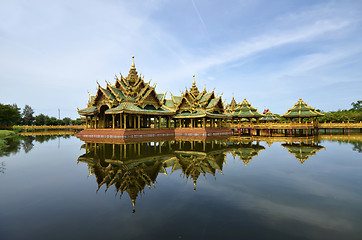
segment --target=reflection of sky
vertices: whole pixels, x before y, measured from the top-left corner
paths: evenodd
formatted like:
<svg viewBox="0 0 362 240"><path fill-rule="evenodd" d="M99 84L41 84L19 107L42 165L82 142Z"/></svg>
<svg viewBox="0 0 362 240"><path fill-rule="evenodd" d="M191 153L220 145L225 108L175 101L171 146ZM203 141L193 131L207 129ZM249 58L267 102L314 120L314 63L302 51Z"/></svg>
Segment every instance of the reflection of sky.
<svg viewBox="0 0 362 240"><path fill-rule="evenodd" d="M360 154L351 150L351 145L340 145L336 142L325 141L321 143L326 149L318 152L302 164L277 142L269 148L265 143L266 150L262 151L246 166L236 157L235 162L229 153L222 174L216 173L216 182L212 175L200 176L197 182L197 191L193 192L193 182L182 177L180 170L169 175L159 174L155 189L146 188L143 196L136 200L136 213L132 215L132 206L128 195L124 194L121 199L111 187L105 194L103 188L96 194L97 184L94 176L87 177L88 173L87 165L76 161L84 151L78 147L82 144L78 139L61 139L60 149L56 140L41 144L35 143L33 149L26 155L22 152L5 159L7 168L5 174L0 174L0 223L0 238L60 238L93 238L111 236L127 239L134 238L163 239L215 239L223 237L242 236L247 239L254 238L282 239L291 238L340 239L342 235L347 239L356 239L361 233L360 229L362 212L361 206L362 190L358 184L361 180L361 167Z"/></svg>

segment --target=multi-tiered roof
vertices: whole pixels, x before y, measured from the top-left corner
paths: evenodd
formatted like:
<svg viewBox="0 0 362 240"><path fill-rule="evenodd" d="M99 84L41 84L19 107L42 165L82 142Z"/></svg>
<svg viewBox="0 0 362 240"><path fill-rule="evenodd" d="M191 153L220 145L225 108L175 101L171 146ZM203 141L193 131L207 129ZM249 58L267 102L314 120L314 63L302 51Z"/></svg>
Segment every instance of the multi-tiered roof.
<svg viewBox="0 0 362 240"><path fill-rule="evenodd" d="M192 87L184 92L181 92L182 96L176 96L171 94L172 99L168 99L164 100L164 105L175 112L174 118L201 118L205 117L214 118L226 118L229 116L225 114L224 107L221 96L215 96L214 91L210 92L206 92L206 87L201 93L197 87L194 79Z"/></svg>
<svg viewBox="0 0 362 240"><path fill-rule="evenodd" d="M278 121L281 119L278 117L269 110L267 110L264 115L265 116L261 118L260 121L266 121L270 122L274 121Z"/></svg>
<svg viewBox="0 0 362 240"><path fill-rule="evenodd" d="M87 108L78 111L80 115L84 115L86 116L93 115L100 112L100 108L107 105L105 113L106 114L130 113L135 114L160 115L173 115L174 111L171 110L163 105L163 100L164 94L157 94L155 90L155 86L151 86L149 82L145 82L143 78L137 73L134 61L134 59L128 75L125 79L122 75L120 77L116 76L114 85L108 82L105 89L98 84L97 92L95 96L90 95L90 97Z"/></svg>
<svg viewBox="0 0 362 240"><path fill-rule="evenodd" d="M250 103L245 99L244 99L242 103L237 106L231 114L233 118L249 118L247 119L255 118L257 119L264 116L264 115L258 112L257 109L257 108L252 107Z"/></svg>
<svg viewBox="0 0 362 240"><path fill-rule="evenodd" d="M287 113L281 116L288 118L294 118L317 117L325 115L321 113L316 111L315 108L313 108L309 106L300 98L298 102L292 108L288 109Z"/></svg>

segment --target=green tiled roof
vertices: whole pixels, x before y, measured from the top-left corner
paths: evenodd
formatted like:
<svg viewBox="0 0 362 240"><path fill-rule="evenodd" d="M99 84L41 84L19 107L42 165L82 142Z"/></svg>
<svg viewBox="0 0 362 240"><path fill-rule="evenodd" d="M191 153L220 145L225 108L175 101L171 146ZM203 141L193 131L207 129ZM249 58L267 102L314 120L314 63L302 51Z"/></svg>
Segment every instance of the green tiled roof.
<svg viewBox="0 0 362 240"><path fill-rule="evenodd" d="M111 100L116 100L115 96L113 96L113 94L108 90L101 87L100 86L101 91Z"/></svg>
<svg viewBox="0 0 362 240"><path fill-rule="evenodd" d="M158 99L161 101L163 100L165 94L163 93L159 93L161 94L157 94Z"/></svg>
<svg viewBox="0 0 362 240"><path fill-rule="evenodd" d="M165 99L164 103L167 107L171 108L175 108L175 105L173 101L168 99Z"/></svg>
<svg viewBox="0 0 362 240"><path fill-rule="evenodd" d="M248 118L255 117L263 117L264 115L258 112L256 108L252 107L251 104L244 99L244 100L241 104L236 107L231 115L234 117Z"/></svg>
<svg viewBox="0 0 362 240"><path fill-rule="evenodd" d="M79 109L79 114L84 115L90 114L94 113L98 111L97 107L93 106L87 108L80 110Z"/></svg>
<svg viewBox="0 0 362 240"><path fill-rule="evenodd" d="M180 102L182 98L181 96L174 96L172 97L176 106L177 105L180 103Z"/></svg>
<svg viewBox="0 0 362 240"><path fill-rule="evenodd" d="M325 115L320 113L316 111L315 112L315 108L309 107L301 98L294 106L293 108L289 109L288 108L288 112L281 116L286 117L315 117L321 116Z"/></svg>
<svg viewBox="0 0 362 240"><path fill-rule="evenodd" d="M133 103L129 102L124 102L126 103L122 103L115 107L107 110L105 113L107 114L118 113L126 112L127 113L137 113L141 114L158 115L158 114L163 115L170 115L174 114L174 112L170 110L163 106L162 105L159 109L151 108L146 108L148 107L142 108Z"/></svg>
<svg viewBox="0 0 362 240"><path fill-rule="evenodd" d="M114 87L110 86L109 86L114 94L115 94L118 99L126 99L126 96L122 93L123 92Z"/></svg>
<svg viewBox="0 0 362 240"><path fill-rule="evenodd" d="M206 108L213 108L218 102L220 98L214 98L216 99L212 99L209 103Z"/></svg>
<svg viewBox="0 0 362 240"><path fill-rule="evenodd" d="M201 103L202 103L206 101L212 96L213 92L205 94L204 94L199 101Z"/></svg>
<svg viewBox="0 0 362 240"><path fill-rule="evenodd" d="M277 121L281 118L279 118L272 113L268 110L265 114L266 115L259 120L263 121Z"/></svg>
<svg viewBox="0 0 362 240"><path fill-rule="evenodd" d="M213 113L211 113L202 109L199 109L195 111L197 112L192 113L190 112L184 112L175 114L174 118L181 118L185 117L192 118L199 118L207 116L207 117L216 118L228 118L229 116L225 114Z"/></svg>

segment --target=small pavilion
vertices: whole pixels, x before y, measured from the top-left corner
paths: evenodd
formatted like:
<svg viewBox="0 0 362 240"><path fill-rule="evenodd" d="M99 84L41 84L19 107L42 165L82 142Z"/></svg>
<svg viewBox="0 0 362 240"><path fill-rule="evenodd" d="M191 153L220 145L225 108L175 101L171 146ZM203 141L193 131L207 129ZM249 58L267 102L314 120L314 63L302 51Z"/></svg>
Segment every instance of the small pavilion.
<svg viewBox="0 0 362 240"><path fill-rule="evenodd" d="M324 115L324 114L321 113L315 110L316 109L309 106L300 98L298 102L292 108L288 109L287 113L281 116L288 119L291 121L296 120L300 123L302 123L304 118L310 118L312 122L317 121L317 118Z"/></svg>
<svg viewBox="0 0 362 240"><path fill-rule="evenodd" d="M268 109L265 113L263 117L261 118L260 119L261 122L276 122L280 120L281 119L274 114Z"/></svg>
<svg viewBox="0 0 362 240"><path fill-rule="evenodd" d="M244 99L242 103L241 103L235 108L231 114L233 124L236 120L237 123L241 121L243 120L241 119L248 119L251 123L254 118L258 124L260 118L264 116L264 115L258 112L257 109L257 108L252 107L250 103L245 99Z"/></svg>

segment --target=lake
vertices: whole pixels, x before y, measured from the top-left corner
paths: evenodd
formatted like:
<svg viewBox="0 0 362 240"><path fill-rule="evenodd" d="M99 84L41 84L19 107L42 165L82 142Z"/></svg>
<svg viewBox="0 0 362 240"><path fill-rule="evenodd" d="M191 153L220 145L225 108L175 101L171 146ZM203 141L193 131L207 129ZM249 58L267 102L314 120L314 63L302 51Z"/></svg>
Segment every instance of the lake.
<svg viewBox="0 0 362 240"><path fill-rule="evenodd" d="M279 137L269 138L240 138L196 140L175 139L122 143L112 143L91 141L86 143L73 136L48 136L26 137L13 143L0 154L0 239L98 239L108 237L127 239L356 239L362 239L362 134L297 138Z"/></svg>

